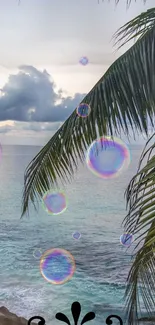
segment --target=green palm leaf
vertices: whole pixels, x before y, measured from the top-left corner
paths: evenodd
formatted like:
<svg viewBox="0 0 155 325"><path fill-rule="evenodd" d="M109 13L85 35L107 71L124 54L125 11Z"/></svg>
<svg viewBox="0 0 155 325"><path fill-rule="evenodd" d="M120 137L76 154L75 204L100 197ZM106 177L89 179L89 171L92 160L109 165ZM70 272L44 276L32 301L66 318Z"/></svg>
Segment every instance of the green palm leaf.
<svg viewBox="0 0 155 325"><path fill-rule="evenodd" d="M137 174L132 179L126 191L127 205L129 208L129 212L124 221L126 231L135 235L137 244L135 249L139 246L141 246L134 256L134 261L128 277L128 283L126 291L127 301L127 311L129 324L135 324L135 321L138 317L138 311L140 311L139 295L141 294L146 309L151 316L154 311L155 305L155 156L154 152L155 148L155 144L149 145L155 135L155 133L147 143L141 156L140 162Z"/></svg>
<svg viewBox="0 0 155 325"><path fill-rule="evenodd" d="M25 175L23 199L23 204L22 217L28 209L29 201L34 204L42 197L43 193L51 187L57 186L57 180L59 179L64 183L71 179L78 165L78 158L83 162L85 152L88 146L97 138L97 133L99 136L108 135L120 135L121 129L128 137L131 129L135 135L135 131L148 133L148 116L152 122L154 116L155 98L155 43L155 27L151 22L152 29L148 28L148 32L133 45L128 51L112 64L105 74L82 101L91 106L91 113L86 119L77 117L76 109L52 138L31 162L27 168ZM154 7L151 11L155 12Z"/></svg>
<svg viewBox="0 0 155 325"><path fill-rule="evenodd" d="M133 0L126 0L126 3L128 7L129 7L132 1ZM121 1L119 0L114 0L116 5ZM146 3L146 0L141 0L145 3ZM104 0L101 1L104 2ZM99 1L100 0L98 0L98 1ZM136 3L136 0L135 1Z"/></svg>
<svg viewBox="0 0 155 325"><path fill-rule="evenodd" d="M131 40L137 38L135 39L139 39L141 38L150 30L151 30L154 25L155 17L155 8L152 8L142 13L141 14L130 21L123 26L115 33L113 37L115 40L115 45L121 43L121 44L118 48L122 47L124 45Z"/></svg>
<svg viewBox="0 0 155 325"><path fill-rule="evenodd" d="M154 315L155 299L154 300L155 286L155 260L154 253L152 249L153 245L147 245L148 238L152 236L149 231L146 237L146 241L141 249L137 253L132 266L129 273L128 278L128 282L125 295L126 303L126 312L128 324L137 324L141 311L140 295L141 296L146 309L149 314L150 319ZM155 239L154 242L155 245Z"/></svg>

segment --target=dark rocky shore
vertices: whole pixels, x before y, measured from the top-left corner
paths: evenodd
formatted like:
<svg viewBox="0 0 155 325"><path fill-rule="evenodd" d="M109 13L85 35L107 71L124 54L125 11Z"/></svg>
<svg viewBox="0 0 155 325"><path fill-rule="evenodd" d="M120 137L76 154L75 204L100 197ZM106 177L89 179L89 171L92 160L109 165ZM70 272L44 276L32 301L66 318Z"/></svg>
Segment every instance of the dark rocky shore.
<svg viewBox="0 0 155 325"><path fill-rule="evenodd" d="M1 308L0 306L0 325L27 325L28 321L24 318L23 317L19 317L15 314L10 312L6 307L2 306ZM32 323L35 325L36 325L36 323Z"/></svg>

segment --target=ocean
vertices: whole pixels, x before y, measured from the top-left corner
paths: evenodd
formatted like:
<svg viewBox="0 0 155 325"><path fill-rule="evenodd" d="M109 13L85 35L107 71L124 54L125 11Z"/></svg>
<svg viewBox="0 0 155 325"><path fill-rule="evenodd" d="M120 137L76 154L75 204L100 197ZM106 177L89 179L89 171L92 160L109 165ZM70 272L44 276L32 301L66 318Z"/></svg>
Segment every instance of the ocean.
<svg viewBox="0 0 155 325"><path fill-rule="evenodd" d="M124 197L124 192L131 178L137 170L138 162L143 146L131 146L131 162L129 168L116 179L104 180L97 177L89 171L86 165L80 165L73 181L65 186L65 190L68 200L68 208L64 213L56 216L48 215L43 209L41 203L37 212L31 207L29 217L24 217L20 220L22 199L24 171L27 165L39 151L41 147L27 146L4 146L2 160L0 164L0 278L0 306L5 306L12 312L28 319L36 314L45 318L47 325L60 323L55 318L56 312L64 312L72 322L71 305L74 301L79 301L82 307L81 318L88 312L92 311L96 312L96 318L90 323L100 325L104 323L107 316L111 314L116 314L123 317L124 297L127 276L131 262L132 247L128 250L120 244L120 236L123 232L122 221L126 214L126 203ZM74 256L76 264L76 270L71 280L62 285L54 285L47 282L41 275L39 265L39 260L34 258L33 251L40 248L43 252L51 248L62 248L67 250ZM72 233L76 231L80 232L82 237L78 240L73 239Z"/></svg>

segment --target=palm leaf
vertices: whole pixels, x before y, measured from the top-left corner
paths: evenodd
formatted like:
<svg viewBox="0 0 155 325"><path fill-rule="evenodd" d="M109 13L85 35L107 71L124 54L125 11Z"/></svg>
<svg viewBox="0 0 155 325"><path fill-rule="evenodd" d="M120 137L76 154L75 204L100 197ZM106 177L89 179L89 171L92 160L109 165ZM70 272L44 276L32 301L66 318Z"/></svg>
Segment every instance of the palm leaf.
<svg viewBox="0 0 155 325"><path fill-rule="evenodd" d="M155 262L154 253L152 248L155 243L155 238L154 240L154 244L150 245L146 242L141 249L137 253L132 266L129 273L128 278L128 283L125 294L126 302L126 312L128 324L137 324L141 311L141 307L140 296L141 296L145 307L150 317L154 316L153 311L154 313L155 301L154 297L155 289ZM153 236L148 233L146 237L146 241L148 240L148 237Z"/></svg>
<svg viewBox="0 0 155 325"><path fill-rule="evenodd" d="M115 45L121 43L121 45L117 48L120 48L128 42L133 39L139 39L143 37L149 30L151 30L154 25L155 17L155 8L152 8L142 13L141 14L130 21L123 26L115 33L113 37L115 40Z"/></svg>
<svg viewBox="0 0 155 325"><path fill-rule="evenodd" d="M24 180L24 187L22 217L28 209L29 201L31 201L36 209L36 204L41 198L45 191L57 186L58 178L64 184L72 179L74 173L78 166L79 160L83 162L86 149L97 137L97 135L101 136L106 135L120 135L121 129L128 137L130 130L138 132L143 132L148 135L148 117L152 122L154 117L155 97L155 42L155 26L151 23L152 29L148 28L148 32L133 45L127 52L114 62L101 79L97 83L82 101L91 106L91 113L86 119L78 117L75 110L51 139L32 161L26 169Z"/></svg>
<svg viewBox="0 0 155 325"><path fill-rule="evenodd" d="M129 7L132 1L133 0L126 0L126 3L128 7ZM119 0L114 0L116 5L121 1ZM145 3L146 3L146 0L141 0ZM101 1L104 2L104 0ZM99 3L99 0L98 1ZM136 0L135 1L136 3Z"/></svg>
<svg viewBox="0 0 155 325"><path fill-rule="evenodd" d="M132 0L126 0L127 5L129 6L131 4ZM115 0L115 3L118 4L120 0ZM143 0L144 3L146 3L146 0ZM104 1L105 0L103 0L103 1ZM136 0L135 1L136 3Z"/></svg>
<svg viewBox="0 0 155 325"><path fill-rule="evenodd" d="M127 298L127 312L129 324L135 324L135 320L138 319L138 311L140 311L140 305L139 298L141 294L147 312L152 316L155 306L155 156L154 152L155 148L155 144L150 144L153 138L154 134L147 143L141 156L140 162L137 174L132 179L126 191L127 205L129 208L129 212L124 221L126 231L135 235L135 240L137 244L134 250L139 246L141 246L134 255L134 261L129 273L127 289L125 294Z"/></svg>

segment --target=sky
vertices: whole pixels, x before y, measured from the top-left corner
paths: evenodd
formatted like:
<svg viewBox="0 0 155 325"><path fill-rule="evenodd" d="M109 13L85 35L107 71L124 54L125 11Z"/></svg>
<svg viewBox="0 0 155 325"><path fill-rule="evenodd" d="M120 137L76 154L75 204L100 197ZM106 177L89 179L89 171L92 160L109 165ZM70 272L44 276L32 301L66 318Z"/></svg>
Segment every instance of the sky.
<svg viewBox="0 0 155 325"><path fill-rule="evenodd" d="M112 41L113 34L124 24L142 12L154 6L154 0L147 0L145 6L142 0L133 1L127 10L126 0L121 0L116 7L114 0L19 0L0 0L0 123L0 144L17 144L44 145L52 136L111 65L119 56L127 50L127 45L117 52ZM78 62L85 55L89 61L88 66L83 66ZM144 139L138 138L136 143L145 143Z"/></svg>

